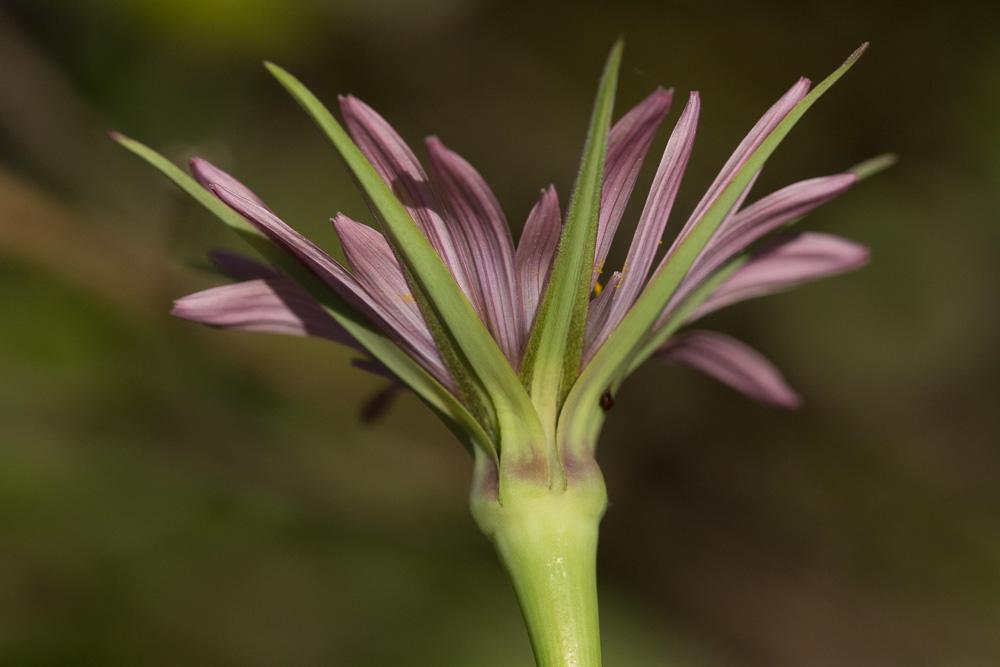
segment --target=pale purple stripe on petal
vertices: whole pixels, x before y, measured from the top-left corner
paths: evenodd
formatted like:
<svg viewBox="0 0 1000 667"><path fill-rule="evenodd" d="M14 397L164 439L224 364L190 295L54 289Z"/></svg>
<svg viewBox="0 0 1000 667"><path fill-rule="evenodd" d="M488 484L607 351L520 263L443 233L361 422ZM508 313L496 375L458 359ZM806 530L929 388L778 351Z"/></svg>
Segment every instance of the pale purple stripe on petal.
<svg viewBox="0 0 1000 667"><path fill-rule="evenodd" d="M858 269L868 263L869 253L867 248L857 243L836 236L817 233L804 233L780 241L754 256L749 262L732 274L692 316L693 320L737 302L783 291L804 283Z"/></svg>
<svg viewBox="0 0 1000 667"><path fill-rule="evenodd" d="M402 271L388 243L378 231L355 221L339 213L332 221L346 257L354 271L354 277L364 290L375 302L394 330L411 343L421 356L436 364L441 363L430 332L425 323Z"/></svg>
<svg viewBox="0 0 1000 667"><path fill-rule="evenodd" d="M703 373L756 401L767 405L788 409L799 407L800 399L773 364L756 351L742 342L720 333L705 331L695 331L672 338L657 352L656 356L669 362L687 366Z"/></svg>
<svg viewBox="0 0 1000 667"><path fill-rule="evenodd" d="M706 246L689 273L688 279L697 282L764 236L804 216L843 193L857 182L857 176L846 173L797 182L763 198L736 214L728 225Z"/></svg>
<svg viewBox="0 0 1000 667"><path fill-rule="evenodd" d="M674 248L684 238L718 198L757 148L799 101L805 97L811 85L808 79L800 78L761 118L742 141L726 163L701 200L679 234L673 245ZM748 192L747 188L743 194L744 198ZM733 207L732 214L737 207Z"/></svg>
<svg viewBox="0 0 1000 667"><path fill-rule="evenodd" d="M254 201L226 188L219 183L209 182L209 188L220 200L242 216L272 241L293 255L307 268L323 281L350 305L391 336L419 362L440 381L448 386L453 386L435 347L427 348L425 341L412 337L408 337L407 332L392 325L390 316L357 282L350 274L317 246L287 225L266 208L259 205ZM241 184L240 190L247 190Z"/></svg>
<svg viewBox="0 0 1000 667"><path fill-rule="evenodd" d="M643 288L659 247L669 216L693 147L700 108L699 94L692 92L666 146L633 238L622 272L620 283L614 293L603 326L593 329L593 337L588 339L588 354L596 350L625 315Z"/></svg>
<svg viewBox="0 0 1000 667"><path fill-rule="evenodd" d="M528 217L519 240L515 256L515 263L523 310L523 336L525 340L533 323L538 306L546 286L553 259L561 233L561 217L558 196L553 186L544 190Z"/></svg>
<svg viewBox="0 0 1000 667"><path fill-rule="evenodd" d="M705 247L658 320L656 326L660 326L695 288L726 262L735 257L761 238L800 218L849 189L858 180L853 174L848 173L810 179L792 184L761 199L736 214L725 228L720 230Z"/></svg>
<svg viewBox="0 0 1000 667"><path fill-rule="evenodd" d="M317 303L296 284L287 278L273 277L266 279L256 279L209 289L189 295L175 301L171 314L176 317L223 329L274 333L298 336L313 336L325 338L355 347L356 343Z"/></svg>
<svg viewBox="0 0 1000 667"><path fill-rule="evenodd" d="M658 88L645 99L619 119L611 129L608 138L602 186L601 202L596 239L594 265L595 272L594 283L602 270L616 232L636 182L643 160L651 145L657 130L668 112L672 101L672 91Z"/></svg>
<svg viewBox="0 0 1000 667"><path fill-rule="evenodd" d="M267 209L266 205L255 193L229 174L202 158L194 156L188 163L193 176L204 188L209 189L214 185L223 187L233 193L252 202L258 206Z"/></svg>
<svg viewBox="0 0 1000 667"><path fill-rule="evenodd" d="M352 96L341 96L339 100L346 127L354 141L382 178L388 184L450 270L456 281L481 316L485 314L481 297L475 290L471 278L476 270L461 228L443 214L441 203L430 185L426 174L412 150L386 120L365 103Z"/></svg>
<svg viewBox="0 0 1000 667"><path fill-rule="evenodd" d="M430 172L432 183L445 206L450 219L462 227L476 272L470 277L474 282L483 304L486 325L509 361L516 367L520 358L522 346L522 309L516 287L514 248L508 223L499 203L484 179L465 159L449 149L437 137L430 137L426 142L431 167Z"/></svg>

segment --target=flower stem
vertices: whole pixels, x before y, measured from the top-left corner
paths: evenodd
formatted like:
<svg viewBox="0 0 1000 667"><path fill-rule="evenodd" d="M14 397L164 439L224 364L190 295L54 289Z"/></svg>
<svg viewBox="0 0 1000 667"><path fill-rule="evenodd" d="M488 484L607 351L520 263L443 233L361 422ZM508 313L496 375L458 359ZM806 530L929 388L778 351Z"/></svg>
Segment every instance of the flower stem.
<svg viewBox="0 0 1000 667"><path fill-rule="evenodd" d="M599 524L606 502L606 493L598 472L596 479L558 491L536 487L518 489L516 493L505 493L503 503L473 500L473 512L484 531L491 539L514 587L527 628L538 667L601 667L601 657L596 582L596 556Z"/></svg>

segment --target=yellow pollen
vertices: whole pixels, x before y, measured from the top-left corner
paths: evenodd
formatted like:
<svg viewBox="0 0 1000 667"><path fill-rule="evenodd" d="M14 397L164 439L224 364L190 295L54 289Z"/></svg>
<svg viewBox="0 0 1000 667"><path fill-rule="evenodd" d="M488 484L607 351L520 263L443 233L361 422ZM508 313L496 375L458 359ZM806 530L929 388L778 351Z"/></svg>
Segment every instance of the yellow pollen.
<svg viewBox="0 0 1000 667"><path fill-rule="evenodd" d="M603 287L600 282L595 282L593 292L594 290L594 296L596 297L600 295L603 290Z"/></svg>

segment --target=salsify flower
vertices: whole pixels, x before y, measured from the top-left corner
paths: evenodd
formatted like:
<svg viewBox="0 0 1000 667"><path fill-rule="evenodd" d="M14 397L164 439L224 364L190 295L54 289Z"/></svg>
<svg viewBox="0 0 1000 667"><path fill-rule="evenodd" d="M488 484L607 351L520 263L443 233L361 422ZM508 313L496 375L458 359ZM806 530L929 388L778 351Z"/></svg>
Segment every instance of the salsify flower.
<svg viewBox="0 0 1000 667"><path fill-rule="evenodd" d="M891 161L880 157L845 172L801 181L743 205L764 163L801 116L861 55L864 45L817 87L800 78L755 124L668 245L661 243L694 144L700 109L699 93L691 91L668 140L620 270L605 272L605 263L645 157L672 104L672 91L659 88L612 124L611 117L622 46L613 48L601 79L575 187L564 216L554 187L543 189L515 245L504 210L477 170L435 136L426 140L427 168L386 120L354 96L339 98L342 125L297 79L273 64L267 68L315 120L342 156L370 205L375 227L338 214L331 221L348 263L340 264L284 222L241 182L201 158L191 159L192 178L144 145L116 134L116 141L153 164L248 241L264 261L229 253L214 253L215 265L238 282L178 299L172 314L214 327L323 337L356 349L357 367L386 377L389 385L367 408L372 415L403 387L412 391L443 419L475 457L472 514L494 543L516 589L539 665L593 666L600 663L594 566L598 523L606 505L606 490L593 454L604 415L625 378L645 361L658 359L695 368L762 403L792 409L799 398L771 363L747 345L721 333L681 329L723 306L861 267L868 261L867 249L856 243L823 233L785 233L788 226ZM779 230L783 234L762 245L757 242Z"/></svg>

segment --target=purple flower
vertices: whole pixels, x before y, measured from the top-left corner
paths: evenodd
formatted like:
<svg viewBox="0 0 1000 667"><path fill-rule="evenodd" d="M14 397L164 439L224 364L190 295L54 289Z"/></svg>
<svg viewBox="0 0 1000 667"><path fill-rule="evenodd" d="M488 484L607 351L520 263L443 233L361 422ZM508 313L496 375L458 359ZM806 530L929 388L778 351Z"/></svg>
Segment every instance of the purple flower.
<svg viewBox="0 0 1000 667"><path fill-rule="evenodd" d="M754 125L667 247L663 243L673 205L694 146L702 99L692 91L671 132L621 267L609 273L606 260L646 155L671 106L673 92L658 88L612 125L600 126L610 115L617 62L605 73L576 191L566 217L553 186L543 189L515 244L504 209L475 168L436 136L425 140L426 167L390 124L367 104L349 95L338 100L345 130L293 77L271 65L272 71L328 133L361 183L377 222L377 229L338 213L330 220L348 261L341 265L284 222L242 183L200 157L191 160L190 169L202 191L146 147L117 135L119 142L148 159L260 247L269 246L266 263L227 253L212 256L219 269L240 282L183 297L174 304L173 315L214 327L323 337L352 347L362 355L357 366L389 378L390 390L379 394L385 400L407 385L447 419L483 428L473 436L500 443L498 412L533 404L550 440L564 411L597 408L596 397L616 391L627 374L651 358L693 367L762 403L790 409L799 399L771 363L742 343L713 332L680 332L682 327L722 307L858 268L869 260L866 248L834 236L809 233L783 236L759 249L756 243L852 188L866 168L800 181L746 204L763 161L803 112L860 55L861 49L813 94L808 79L798 79ZM494 358L479 364L483 346L493 345L518 387L495 390L488 377L504 373ZM459 332L463 307L473 314L488 337ZM614 372L604 372L584 391L591 367L607 361L613 355ZM547 331L557 331L563 340L546 339Z"/></svg>
<svg viewBox="0 0 1000 667"><path fill-rule="evenodd" d="M494 543L518 594L539 667L600 666L595 576L597 530L608 496L593 454L603 419L624 379L650 358L692 367L765 404L792 409L800 400L775 367L756 351L721 333L681 329L721 307L864 266L869 254L861 245L823 233L782 234L762 242L892 161L881 157L842 173L800 181L745 205L763 165L807 109L855 63L864 46L816 87L801 78L756 122L667 247L661 244L693 148L702 100L692 91L671 132L621 267L607 272L604 266L644 160L671 105L673 93L659 88L612 124L614 96L622 52L620 42L612 51L602 75L575 187L563 214L555 188L543 189L515 245L503 208L477 170L435 136L426 141L426 168L388 122L356 97L340 98L343 126L299 81L277 66L267 66L332 141L370 205L373 227L337 213L331 220L347 260L343 266L284 222L243 184L201 158L190 161L194 179L144 145L116 134L119 143L152 164L239 234L265 261L216 252L215 265L238 282L180 298L172 313L214 327L323 337L357 350L356 367L386 378L388 385L364 405L362 418L375 419L401 389L409 388L443 420L475 456L470 506L479 526Z"/></svg>

